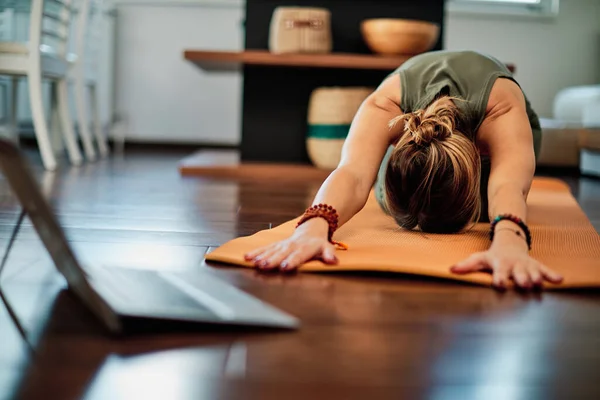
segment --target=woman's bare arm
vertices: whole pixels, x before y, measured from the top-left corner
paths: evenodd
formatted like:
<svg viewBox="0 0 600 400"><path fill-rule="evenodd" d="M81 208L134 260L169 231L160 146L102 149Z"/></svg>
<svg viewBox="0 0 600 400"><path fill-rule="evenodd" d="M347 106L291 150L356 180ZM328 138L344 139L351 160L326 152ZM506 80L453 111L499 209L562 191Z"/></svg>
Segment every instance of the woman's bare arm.
<svg viewBox="0 0 600 400"><path fill-rule="evenodd" d="M489 212L490 219L502 213L509 213L517 216L526 221L527 217L526 201L532 182L535 170L535 158L532 131L525 107L525 99L519 87L513 81L501 79L495 85L491 95L487 114L478 134L478 139L485 143L491 160L491 168L488 186Z"/></svg>
<svg viewBox="0 0 600 400"><path fill-rule="evenodd" d="M375 181L380 164L388 147L398 133L389 130L388 122L402 112L399 106L400 98L400 79L396 73L384 81L363 103L354 118L347 138L343 147L341 160L338 166L323 183L314 199L313 204L325 203L335 208L339 216L338 226L343 225L364 207L371 189ZM284 264L283 269L292 269L311 258L319 256L327 261L334 258L333 249L327 244L328 224L323 218L314 218L301 225L290 239L247 253L246 259L253 260L257 265L266 269L272 269ZM319 238L318 244L314 238Z"/></svg>
<svg viewBox="0 0 600 400"><path fill-rule="evenodd" d="M518 86L512 81L501 79L495 85L491 95L486 118L478 133L478 138L485 146L490 156L491 168L488 186L489 210L490 219L502 214L512 214L527 221L527 197L530 190L535 170L535 158L531 126L526 112L524 96ZM541 284L543 279L560 282L561 277L529 256L524 232L517 236L514 229L521 229L512 222L503 220L497 224L493 241L489 251L476 254L456 266L455 272L470 272L482 269L491 268L494 272L494 284L499 287L504 287L507 280L511 278L520 286L525 288Z"/></svg>
<svg viewBox="0 0 600 400"><path fill-rule="evenodd" d="M364 101L354 118L347 138L344 144L340 164L323 183L312 204L325 203L332 206L338 211L340 227L364 207L371 189L374 183L382 160L389 145L394 139L397 132L390 131L388 126L389 121L400 114L399 99L400 80L398 75L394 75L385 81ZM311 229L315 226L326 234L327 230L327 223L321 219L315 219L306 223L304 229Z"/></svg>

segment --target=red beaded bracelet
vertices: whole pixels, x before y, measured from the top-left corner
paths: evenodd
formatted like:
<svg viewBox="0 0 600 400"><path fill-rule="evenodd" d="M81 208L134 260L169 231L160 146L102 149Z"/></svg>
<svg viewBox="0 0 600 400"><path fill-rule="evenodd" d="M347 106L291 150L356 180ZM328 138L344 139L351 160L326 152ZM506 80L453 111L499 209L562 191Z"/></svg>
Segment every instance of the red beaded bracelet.
<svg viewBox="0 0 600 400"><path fill-rule="evenodd" d="M329 242L340 247L344 249L348 249L348 246L340 242L332 240L333 234L337 230L339 217L337 211L331 206L326 204L320 203L321 204L314 205L307 209L306 209L304 213L298 222L296 228L305 222L313 218L317 217L322 218L326 220L328 224L328 238Z"/></svg>
<svg viewBox="0 0 600 400"><path fill-rule="evenodd" d="M525 239L527 243L529 250L531 250L531 244L532 240L530 231L528 227L522 219L518 217L511 214L502 214L495 217L490 226L490 240L493 240L495 229L497 223L503 220L508 220L514 223L520 227L523 231L525 235ZM521 236L520 234L517 230L517 235Z"/></svg>

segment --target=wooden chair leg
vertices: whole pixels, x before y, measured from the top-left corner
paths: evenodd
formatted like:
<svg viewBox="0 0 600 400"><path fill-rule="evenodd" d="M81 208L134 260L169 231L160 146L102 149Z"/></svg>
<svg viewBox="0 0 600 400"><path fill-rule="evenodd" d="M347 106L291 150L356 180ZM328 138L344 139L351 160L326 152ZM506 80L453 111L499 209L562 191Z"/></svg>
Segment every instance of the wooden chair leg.
<svg viewBox="0 0 600 400"><path fill-rule="evenodd" d="M74 85L76 106L79 131L80 136L83 142L83 146L87 157L90 161L94 161L96 159L96 155L92 140L88 122L87 110L86 87L85 83L79 78L77 78Z"/></svg>
<svg viewBox="0 0 600 400"><path fill-rule="evenodd" d="M47 123L45 116L42 89L41 69L39 63L34 63L28 75L28 80L30 99L31 109L35 133L37 140L38 146L45 169L52 171L57 169L57 163L55 155L53 151Z"/></svg>
<svg viewBox="0 0 600 400"><path fill-rule="evenodd" d="M50 103L50 109L49 114L50 118L49 125L49 131L50 139L53 151L56 157L59 159L61 158L65 149L61 130L57 97L57 86L56 81L53 80L49 83L51 84Z"/></svg>
<svg viewBox="0 0 600 400"><path fill-rule="evenodd" d="M82 156L77 140L73 125L73 120L69 111L68 96L68 88L66 79L61 79L56 82L56 99L60 120L61 132L66 144L69 157L70 160L73 165L81 165L82 161Z"/></svg>
<svg viewBox="0 0 600 400"><path fill-rule="evenodd" d="M19 137L18 114L18 101L19 77L12 77L11 82L11 95L9 129L10 139L14 141L15 145L19 143Z"/></svg>
<svg viewBox="0 0 600 400"><path fill-rule="evenodd" d="M6 123L2 123L0 130L0 135L5 139L13 140L13 136L11 127L10 122L10 112L9 108L7 104L8 88L8 84L4 81L0 80L0 89L1 93L0 94L2 101L2 122L6 119Z"/></svg>
<svg viewBox="0 0 600 400"><path fill-rule="evenodd" d="M90 100L93 123L93 128L97 143L98 143L99 151L102 157L106 157L108 155L109 151L106 138L102 131L102 129L99 112L99 102L98 102L96 86L94 85L89 85L90 95Z"/></svg>

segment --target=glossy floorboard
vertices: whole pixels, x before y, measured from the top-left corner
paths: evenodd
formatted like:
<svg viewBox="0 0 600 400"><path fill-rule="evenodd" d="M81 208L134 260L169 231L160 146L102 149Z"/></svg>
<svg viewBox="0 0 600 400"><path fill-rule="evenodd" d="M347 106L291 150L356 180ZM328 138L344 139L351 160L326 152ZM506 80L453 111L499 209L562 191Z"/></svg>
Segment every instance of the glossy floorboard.
<svg viewBox="0 0 600 400"><path fill-rule="evenodd" d="M65 169L55 174L45 174L37 167L38 176L57 211L75 250L84 262L166 270L201 270L215 275L300 318L303 325L297 333L181 326L157 327L140 326L122 338L111 338L68 291L27 221L21 230L1 278L3 290L28 334L24 342L4 307L0 307L0 399L74 399L304 399L308 398L505 399L600 399L597 377L600 364L600 297L597 292L543 293L536 295L495 292L489 289L449 282L392 275L326 275L264 276L249 270L205 265L202 257L209 248L237 236L250 234L293 218L305 208L317 188L313 182L274 182L257 179L240 181L179 177L176 164L185 153L136 152L76 169ZM590 178L566 177L597 230L600 226L600 182ZM5 248L19 211L4 182L0 182L0 244Z"/></svg>

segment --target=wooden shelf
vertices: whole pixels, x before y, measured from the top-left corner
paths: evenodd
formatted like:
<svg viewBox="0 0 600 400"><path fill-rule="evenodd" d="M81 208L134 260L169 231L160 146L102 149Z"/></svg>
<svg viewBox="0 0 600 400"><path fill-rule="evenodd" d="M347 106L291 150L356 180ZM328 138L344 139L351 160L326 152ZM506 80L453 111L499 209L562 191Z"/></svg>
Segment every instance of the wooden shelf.
<svg viewBox="0 0 600 400"><path fill-rule="evenodd" d="M248 50L240 52L217 51L187 50L183 52L185 59L196 64L202 69L211 70L226 70L237 69L242 65L257 65L291 67L336 68L374 70L386 70L391 71L397 68L414 55L385 56L370 54L331 53L327 54L275 54L265 50ZM516 68L513 64L506 64L509 70L514 73Z"/></svg>
<svg viewBox="0 0 600 400"><path fill-rule="evenodd" d="M278 66L291 67L335 68L356 69L387 70L393 71L413 55L389 56L338 53L322 54L275 54L265 50L248 50L241 52L213 51L185 50L184 55L185 59L193 62L203 69L212 70L219 70L237 68L242 64L251 65Z"/></svg>

